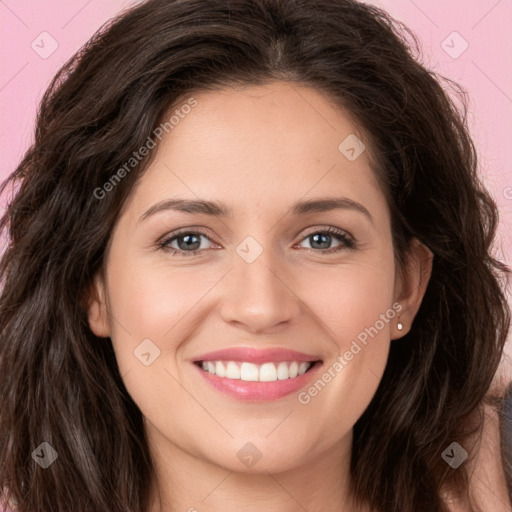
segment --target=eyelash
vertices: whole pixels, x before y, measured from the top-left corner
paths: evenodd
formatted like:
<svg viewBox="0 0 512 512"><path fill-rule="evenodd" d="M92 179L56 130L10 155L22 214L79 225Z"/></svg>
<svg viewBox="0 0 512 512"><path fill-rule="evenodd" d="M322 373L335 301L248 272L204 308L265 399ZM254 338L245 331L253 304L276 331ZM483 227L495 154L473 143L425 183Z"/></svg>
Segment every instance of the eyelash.
<svg viewBox="0 0 512 512"><path fill-rule="evenodd" d="M304 237L300 242L316 234L325 234L334 235L342 244L336 247L324 250L320 249L307 249L308 251L325 253L329 254L339 252L345 249L356 249L356 242L343 231L332 227L327 227L327 228L311 232ZM171 242L184 235L201 235L212 241L207 233L199 229L195 230L191 230L187 228L174 233L169 237L157 243L159 248L169 252L173 255L179 254L187 257L196 255L206 249L199 249L192 251L185 251L178 249L172 248L168 246Z"/></svg>

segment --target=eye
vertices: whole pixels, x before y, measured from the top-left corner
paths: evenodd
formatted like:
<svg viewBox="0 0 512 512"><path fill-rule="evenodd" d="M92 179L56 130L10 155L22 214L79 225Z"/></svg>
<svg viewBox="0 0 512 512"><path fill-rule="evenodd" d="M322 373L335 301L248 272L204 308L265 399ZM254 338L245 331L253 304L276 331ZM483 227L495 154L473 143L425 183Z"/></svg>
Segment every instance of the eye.
<svg viewBox="0 0 512 512"><path fill-rule="evenodd" d="M344 249L353 249L356 245L353 239L345 232L336 228L328 227L328 228L310 233L302 241L310 240L310 249L314 251L320 251L326 253L338 252ZM337 240L340 243L334 247L330 246L333 239Z"/></svg>
<svg viewBox="0 0 512 512"><path fill-rule="evenodd" d="M208 249L202 241L207 240L215 244L207 234L199 230L194 231L188 230L183 230L173 234L160 242L158 242L158 246L173 255L194 256L203 251ZM356 247L356 244L352 237L345 232L336 228L328 227L327 228L315 231L307 235L303 240L311 240L309 250L316 252L329 253L338 252L345 249L352 249ZM331 247L333 239L337 241L338 245Z"/></svg>
<svg viewBox="0 0 512 512"><path fill-rule="evenodd" d="M186 256L195 255L206 248L202 244L202 239L211 240L206 234L200 231L185 231L178 232L158 243L159 247L174 254L179 253Z"/></svg>

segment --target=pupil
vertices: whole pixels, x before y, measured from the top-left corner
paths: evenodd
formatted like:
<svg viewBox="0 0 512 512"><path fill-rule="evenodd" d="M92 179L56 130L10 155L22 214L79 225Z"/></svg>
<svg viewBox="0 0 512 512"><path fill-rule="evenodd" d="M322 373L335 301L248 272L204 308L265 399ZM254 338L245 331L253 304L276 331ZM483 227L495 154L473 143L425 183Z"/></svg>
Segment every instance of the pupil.
<svg viewBox="0 0 512 512"><path fill-rule="evenodd" d="M178 244L180 247L180 249L190 249L194 250L198 248L200 244L199 237L198 237L194 235L193 236L189 235L186 235L179 238L178 239ZM184 242L182 245L180 242L182 239ZM193 247L194 243L198 247Z"/></svg>
<svg viewBox="0 0 512 512"><path fill-rule="evenodd" d="M319 247L320 248L327 248L325 247L329 245L328 239L329 241L330 236L329 235L321 234L316 234L312 236L314 242L312 243L318 243L323 246Z"/></svg>

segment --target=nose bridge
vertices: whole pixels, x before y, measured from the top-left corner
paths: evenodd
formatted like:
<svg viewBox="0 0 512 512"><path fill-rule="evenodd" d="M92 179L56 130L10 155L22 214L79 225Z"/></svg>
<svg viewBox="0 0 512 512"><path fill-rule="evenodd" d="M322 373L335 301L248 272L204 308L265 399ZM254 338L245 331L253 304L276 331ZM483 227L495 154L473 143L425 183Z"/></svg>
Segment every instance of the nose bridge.
<svg viewBox="0 0 512 512"><path fill-rule="evenodd" d="M224 321L232 323L242 324L252 332L271 330L278 325L291 321L299 311L299 300L287 285L284 273L280 275L283 264L276 255L276 251L271 247L264 247L252 237L247 237L236 248L233 260L233 269L228 278L230 284L223 299L222 314Z"/></svg>

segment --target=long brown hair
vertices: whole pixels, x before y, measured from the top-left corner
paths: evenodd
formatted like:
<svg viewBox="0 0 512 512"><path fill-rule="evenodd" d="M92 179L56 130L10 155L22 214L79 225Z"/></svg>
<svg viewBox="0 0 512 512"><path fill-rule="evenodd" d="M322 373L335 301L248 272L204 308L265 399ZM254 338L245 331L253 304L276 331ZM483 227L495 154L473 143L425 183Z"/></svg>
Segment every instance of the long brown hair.
<svg viewBox="0 0 512 512"><path fill-rule="evenodd" d="M22 512L49 511L140 512L148 508L148 487L153 475L142 415L122 384L111 343L92 334L88 324L86 306L93 276L102 269L107 244L127 198L152 158L148 155L99 200L96 193L148 140L171 105L194 92L283 80L315 88L352 116L366 135L374 166L388 198L397 261L403 263L410 240L416 237L434 252L433 272L422 304L408 335L392 344L388 364L373 400L355 426L351 465L353 492L358 501L383 512L445 511L440 489L447 485L469 500L467 465L454 470L443 459L442 452L454 441L476 456L470 440L482 427L482 404L499 364L511 319L501 282L510 270L489 252L497 225L497 208L479 180L476 152L466 124L467 100L463 88L421 66L417 37L379 8L349 0L150 0L110 21L60 70L43 97L38 113L34 144L0 190L1 194L13 187L13 195L0 222L0 231L10 238L1 262L0 331L0 489ZM45 441L58 452L58 460L43 471L30 454ZM462 103L458 108L442 86L451 86Z"/></svg>

